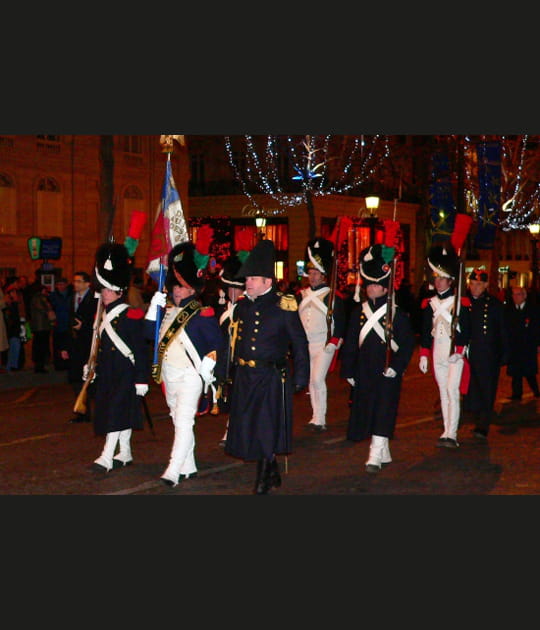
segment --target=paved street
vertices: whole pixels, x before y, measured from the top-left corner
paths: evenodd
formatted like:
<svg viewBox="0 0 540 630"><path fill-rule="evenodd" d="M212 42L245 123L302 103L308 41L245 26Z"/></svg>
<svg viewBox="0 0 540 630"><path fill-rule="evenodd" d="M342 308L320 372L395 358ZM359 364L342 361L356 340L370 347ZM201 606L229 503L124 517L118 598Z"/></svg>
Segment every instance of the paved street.
<svg viewBox="0 0 540 630"><path fill-rule="evenodd" d="M346 440L349 386L334 372L328 378L329 394L328 432L312 434L305 426L310 417L309 396L303 392L294 398L293 452L286 458L280 457L283 486L270 492L274 495L532 495L540 494L540 431L539 400L534 399L525 383L523 402L507 402L511 384L503 368L496 407L497 417L491 431L488 445L476 443L471 434L470 419L464 416L459 431L460 448L456 450L437 448L435 444L441 430L437 391L431 374L423 375L418 371L416 351L404 381L395 438L391 443L393 462L378 474L370 475L363 470L370 442L353 443ZM64 373L34 374L30 368L18 373L0 375L0 493L16 495L251 495L256 466L225 455L219 443L227 420L224 415L199 417L196 426L196 457L199 469L198 477L169 490L159 479L167 463L174 430L160 389L153 382L146 401L153 417L154 435L146 423L144 430L134 433L132 441L134 464L102 475L90 471L90 465L102 450L103 438L94 436L91 424L69 424L74 396Z"/></svg>

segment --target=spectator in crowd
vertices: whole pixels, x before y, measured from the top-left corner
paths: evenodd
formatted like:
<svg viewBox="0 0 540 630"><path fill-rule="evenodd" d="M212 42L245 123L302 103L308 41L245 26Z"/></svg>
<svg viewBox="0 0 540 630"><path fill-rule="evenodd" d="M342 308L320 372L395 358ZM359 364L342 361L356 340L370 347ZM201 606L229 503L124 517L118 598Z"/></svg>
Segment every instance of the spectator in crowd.
<svg viewBox="0 0 540 630"><path fill-rule="evenodd" d="M8 351L6 365L6 371L9 372L20 370L20 356L23 339L26 340L24 322L22 322L19 312L20 302L16 284L13 282L6 287L5 297L6 299L6 306L4 313L8 343Z"/></svg>
<svg viewBox="0 0 540 630"><path fill-rule="evenodd" d="M66 345L61 352L61 357L68 360L68 381L72 386L76 400L83 386L83 366L88 362L93 336L94 321L98 301L91 287L91 277L86 271L76 271L73 276L73 291L70 312L69 334L66 340ZM72 423L91 422L90 412L83 414L75 413L74 417L68 421Z"/></svg>
<svg viewBox="0 0 540 630"><path fill-rule="evenodd" d="M5 365L7 358L7 352L9 345L5 320L5 312L7 305L4 294L1 284L0 285L0 372L4 372L5 370L3 366Z"/></svg>
<svg viewBox="0 0 540 630"><path fill-rule="evenodd" d="M512 392L510 400L514 401L521 400L523 393L523 379L525 378L535 398L540 397L540 393L537 381L538 363L537 354L540 343L540 327L538 306L530 303L528 299L527 290L523 287L513 286L511 290L511 302L505 307L505 325L508 337L509 350L507 370L507 374L512 378Z"/></svg>
<svg viewBox="0 0 540 630"><path fill-rule="evenodd" d="M68 360L62 358L61 352L67 345L70 331L69 330L70 311L73 298L73 287L68 283L66 278L62 277L56 282L55 289L49 294L49 300L56 316L56 322L52 332L52 348L54 369L58 371L68 369Z"/></svg>
<svg viewBox="0 0 540 630"><path fill-rule="evenodd" d="M32 357L35 373L47 373L46 366L50 360L51 352L50 346L51 334L51 330L56 320L54 310L48 298L50 291L45 285L42 285L41 290L33 295L31 301L31 311L30 324L33 336L32 353Z"/></svg>

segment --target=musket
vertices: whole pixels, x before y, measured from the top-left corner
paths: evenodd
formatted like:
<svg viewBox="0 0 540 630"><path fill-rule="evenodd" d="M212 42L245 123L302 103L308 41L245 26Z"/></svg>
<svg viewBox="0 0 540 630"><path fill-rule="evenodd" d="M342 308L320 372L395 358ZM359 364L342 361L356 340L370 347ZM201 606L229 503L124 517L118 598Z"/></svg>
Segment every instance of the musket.
<svg viewBox="0 0 540 630"><path fill-rule="evenodd" d="M333 315L335 304L335 296L336 292L338 271L337 246L339 242L339 230L341 217L338 216L336 222L336 243L334 243L334 257L333 266L330 284L330 291L328 295L328 306L326 315L327 333L327 338L326 343L328 344L332 336Z"/></svg>
<svg viewBox="0 0 540 630"><path fill-rule="evenodd" d="M457 329L459 322L459 318L461 307L463 264L463 260L461 256L461 249L458 253L459 260L457 284L454 299L452 318L451 323L449 356L455 353Z"/></svg>
<svg viewBox="0 0 540 630"><path fill-rule="evenodd" d="M385 370L390 367L392 355L393 327L393 322L395 307L395 300L394 281L395 277L397 256L394 256L391 265L387 298L387 305L385 323L385 339L386 343L385 366Z"/></svg>
<svg viewBox="0 0 540 630"><path fill-rule="evenodd" d="M140 396L144 412L150 429L153 436L156 436L153 423L148 407L146 399L144 396Z"/></svg>
<svg viewBox="0 0 540 630"><path fill-rule="evenodd" d="M102 299L100 293L93 326L93 334L89 357L86 364L88 367L88 372L87 377L78 395L74 405L73 412L81 414L86 414L87 410L87 390L96 373L97 361L97 354L99 347L100 338L99 333L99 327L102 319L103 307Z"/></svg>

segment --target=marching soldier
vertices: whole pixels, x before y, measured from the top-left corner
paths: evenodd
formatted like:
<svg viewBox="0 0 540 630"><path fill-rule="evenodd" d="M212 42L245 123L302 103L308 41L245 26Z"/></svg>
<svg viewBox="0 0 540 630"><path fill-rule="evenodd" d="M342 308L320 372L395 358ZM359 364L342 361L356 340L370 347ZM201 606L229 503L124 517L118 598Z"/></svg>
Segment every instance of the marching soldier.
<svg viewBox="0 0 540 630"><path fill-rule="evenodd" d="M332 242L320 236L309 241L306 247L304 270L308 278L309 286L300 290L298 312L308 339L310 360L310 376L309 389L312 417L306 427L317 432L326 431L327 397L326 379L330 366L337 358L337 353L343 342L345 326L345 309L342 296L337 293L335 287L329 287L328 280L331 274L334 249ZM328 315L329 308L332 313Z"/></svg>
<svg viewBox="0 0 540 630"><path fill-rule="evenodd" d="M229 455L249 461L257 461L257 474L254 494L267 494L271 488L281 486L281 478L276 455L290 453L292 433L292 392L305 390L309 381L309 355L307 338L298 314L298 308L295 296L277 292L273 286L274 278L275 250L272 240L260 240L250 253L237 275L245 279L245 299L238 301L233 317L237 330L234 358L235 371L225 452ZM290 348L292 353L294 387L291 381L288 357Z"/></svg>
<svg viewBox="0 0 540 630"><path fill-rule="evenodd" d="M124 245L105 243L98 248L96 255L95 273L96 285L100 290L103 312L102 320L97 323L100 340L95 371L95 390L93 422L95 435L105 435L105 444L101 454L94 462L93 467L95 471L108 472L113 468L122 467L132 463L131 438L133 430L143 429L143 419L139 397L147 394L150 368L147 343L144 338L144 311L129 306L125 301L130 279L130 267L128 253ZM88 379L88 364L83 367L83 379ZM114 455L118 445L120 451Z"/></svg>
<svg viewBox="0 0 540 630"><path fill-rule="evenodd" d="M389 304L389 284L392 271L391 262L396 250L379 244L364 249L359 256L360 273L367 297L363 303L356 305L351 313L341 354L341 377L346 379L352 387L352 400L347 432L347 440L358 441L371 437L369 456L366 462L366 472L375 473L380 471L382 465L392 462L389 443L394 434L403 374L410 361L415 346L415 338L408 315L396 305ZM391 317L392 342L390 360L388 361L386 329Z"/></svg>
<svg viewBox="0 0 540 630"><path fill-rule="evenodd" d="M173 488L182 480L195 477L197 473L194 425L201 395L205 394L215 379L213 372L219 350L222 342L219 327L212 307L202 307L199 297L205 282L203 270L207 262L207 257L198 258L193 242L187 242L176 245L169 253L166 285L169 295L169 301L165 292L155 291L145 316L147 338L154 339L158 307L165 307L165 312L159 331L159 344L157 373L153 375L157 383L163 383L166 400L174 426L174 438L168 465L161 477L162 483Z"/></svg>
<svg viewBox="0 0 540 630"><path fill-rule="evenodd" d="M459 448L457 438L460 416L460 398L465 355L470 339L470 299L466 297L458 298L461 279L459 275L459 260L455 250L450 246L435 245L430 250L427 261L433 273L433 283L437 294L422 301L422 328L421 332L419 368L422 373L427 373L431 356L435 378L439 389L443 424L443 432L437 442L437 447Z"/></svg>
<svg viewBox="0 0 540 630"><path fill-rule="evenodd" d="M467 393L463 398L463 410L474 414L473 436L479 440L486 442L491 422L501 368L508 360L508 343L504 323L504 306L497 298L488 293L488 273L482 269L475 269L468 275L468 293L471 303L471 333L467 355L470 371L470 379Z"/></svg>
<svg viewBox="0 0 540 630"><path fill-rule="evenodd" d="M245 279L236 277L242 263L241 259L237 253L224 261L220 274L221 289L224 293L224 305L220 313L216 313L224 342L223 351L219 353L215 370L217 382L217 402L219 411L229 414L233 380L235 367L233 361L234 346L236 337L236 328L233 323L233 314L238 301L244 298ZM228 420L227 425L219 446L225 446L227 434Z"/></svg>

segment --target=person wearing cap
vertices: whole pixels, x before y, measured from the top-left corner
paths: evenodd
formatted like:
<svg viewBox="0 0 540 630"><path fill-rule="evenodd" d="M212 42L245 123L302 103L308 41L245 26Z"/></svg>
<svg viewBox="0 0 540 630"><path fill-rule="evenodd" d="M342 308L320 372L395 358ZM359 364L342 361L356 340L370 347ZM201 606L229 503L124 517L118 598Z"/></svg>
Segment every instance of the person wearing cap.
<svg viewBox="0 0 540 630"><path fill-rule="evenodd" d="M281 477L276 455L289 453L291 449L293 393L303 391L309 384L309 354L307 338L298 313L298 305L294 295L279 293L275 287L275 248L272 240L260 239L239 270L237 276L245 279L245 299L239 300L233 314L237 332L233 358L235 368L225 453L245 461L257 461L257 470L254 493L260 496L281 485ZM288 356L290 350L292 357L292 379Z"/></svg>
<svg viewBox="0 0 540 630"><path fill-rule="evenodd" d="M146 315L146 337L154 340L158 308L165 308L158 335L158 360L157 371L153 375L156 382L162 385L174 428L174 438L167 467L159 479L167 486L176 487L181 481L195 477L198 472L195 455L195 421L201 396L207 392L215 380L213 373L222 342L222 336L212 307L202 307L200 295L204 287L205 277L204 273L208 257L199 253L192 241L178 244L172 248L168 255L167 277L165 283L167 293L157 290L151 299Z"/></svg>
<svg viewBox="0 0 540 630"><path fill-rule="evenodd" d="M239 270L248 253L247 251L231 255L224 262L219 274L221 285L219 289L223 296L223 304L219 304L216 315L223 338L223 351L219 353L215 370L218 391L217 400L219 412L229 414L233 380L235 368L232 358L236 336L236 328L233 321L233 316L238 300L244 299L245 279L236 277ZM228 424L228 419L225 432L220 441L220 446L225 446L227 436Z"/></svg>
<svg viewBox="0 0 540 630"><path fill-rule="evenodd" d="M93 422L95 435L105 437L105 443L101 454L94 462L92 467L95 471L107 473L114 468L123 467L133 462L131 443L132 431L144 428L140 397L147 395L150 372L148 345L144 337L144 312L127 304L127 291L129 286L131 270L128 253L124 245L113 243L104 243L97 248L94 273L96 284L99 289L102 306L100 322L96 322L99 339L95 375L91 385L95 388ZM87 363L83 368L83 380L89 379L89 369Z"/></svg>
<svg viewBox="0 0 540 630"><path fill-rule="evenodd" d="M371 438L368 458L365 465L367 473L378 473L383 465L392 462L389 443L394 434L403 375L410 361L415 345L415 337L408 315L395 303L389 315L389 287L392 270L391 263L395 254L394 248L377 244L363 249L359 257L359 269L367 299L353 308L348 323L345 339L341 351L341 365L340 376L346 379L352 387L352 397L347 432L347 440L360 441ZM391 316L392 342L390 360L387 365L387 349L385 331L388 321Z"/></svg>
<svg viewBox="0 0 540 630"><path fill-rule="evenodd" d="M471 334L467 353L467 357L470 374L467 393L463 397L463 410L474 415L473 437L485 443L489 432L497 390L501 366L508 362L508 341L504 323L504 306L497 298L488 292L488 272L484 269L475 268L469 273L467 294L471 302Z"/></svg>
<svg viewBox="0 0 540 630"><path fill-rule="evenodd" d="M327 397L326 378L331 365L337 357L337 353L343 342L345 326L345 309L342 297L334 288L333 294L328 282L331 273L334 248L332 242L321 237L316 237L307 243L305 253L304 273L308 279L308 286L300 290L298 297L298 312L308 340L310 360L310 376L309 389L312 417L307 424L307 428L316 432L326 431ZM328 314L329 308L331 312L330 319Z"/></svg>
<svg viewBox="0 0 540 630"><path fill-rule="evenodd" d="M464 295L458 300L456 281L460 284L459 269L459 259L453 247L449 244L432 246L427 257L427 261L433 275L433 283L436 293L431 297L425 298L422 303L422 320L420 340L419 369L425 375L428 371L431 358L435 379L438 385L443 423L443 431L436 444L440 447L455 448L460 447L457 439L460 417L461 387L465 356L470 339L470 299ZM457 325L452 327L453 319L457 307Z"/></svg>

